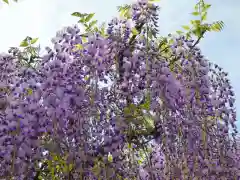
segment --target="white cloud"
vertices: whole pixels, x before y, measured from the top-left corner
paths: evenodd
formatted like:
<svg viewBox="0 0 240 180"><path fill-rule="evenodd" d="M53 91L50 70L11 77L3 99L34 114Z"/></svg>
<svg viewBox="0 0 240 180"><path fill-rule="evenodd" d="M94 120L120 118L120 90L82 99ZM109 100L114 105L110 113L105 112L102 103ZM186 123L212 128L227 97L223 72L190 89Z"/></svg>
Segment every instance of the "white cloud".
<svg viewBox="0 0 240 180"><path fill-rule="evenodd" d="M23 40L26 36L37 37L38 37L41 32L43 27L42 25L44 20L43 18L44 18L41 14L41 0L25 0L25 1L17 3L12 3L8 6L9 5L3 5L3 6L0 10L0 20L1 24L0 33L0 52L5 51L11 46L18 46L22 39Z"/></svg>

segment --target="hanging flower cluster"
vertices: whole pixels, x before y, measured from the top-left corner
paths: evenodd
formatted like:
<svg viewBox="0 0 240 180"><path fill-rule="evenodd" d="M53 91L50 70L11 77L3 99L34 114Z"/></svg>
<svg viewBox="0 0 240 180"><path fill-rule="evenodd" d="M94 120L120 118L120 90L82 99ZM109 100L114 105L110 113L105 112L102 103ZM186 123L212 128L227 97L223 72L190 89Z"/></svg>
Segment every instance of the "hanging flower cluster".
<svg viewBox="0 0 240 180"><path fill-rule="evenodd" d="M138 0L132 7L132 20L112 19L107 30L108 36L104 37L97 33L88 33L87 42L83 41L80 29L76 26L66 28L64 32L58 34L54 39L54 49L46 48L47 52L42 58L41 63L34 68L21 66L13 55L1 55L0 62L0 178L7 179L14 177L18 179L37 179L44 175L51 178L50 163L56 157L64 157L65 165L57 165L65 167L56 176L61 179L132 179L136 178L146 180L161 179L200 179L204 180L225 178L231 180L240 178L240 159L236 141L237 129L236 124L236 112L234 106L234 94L226 73L219 67L210 63L202 54L199 48L194 46L194 41L183 36L175 38L171 47L172 59L168 59L159 52L157 42L148 40L148 28L152 27L157 34L158 7L146 0ZM138 35L131 33L133 28L138 31ZM152 147L149 153L145 152L148 147ZM141 159L143 150L146 154ZM151 121L150 126L146 121ZM137 163L142 159L142 163Z"/></svg>

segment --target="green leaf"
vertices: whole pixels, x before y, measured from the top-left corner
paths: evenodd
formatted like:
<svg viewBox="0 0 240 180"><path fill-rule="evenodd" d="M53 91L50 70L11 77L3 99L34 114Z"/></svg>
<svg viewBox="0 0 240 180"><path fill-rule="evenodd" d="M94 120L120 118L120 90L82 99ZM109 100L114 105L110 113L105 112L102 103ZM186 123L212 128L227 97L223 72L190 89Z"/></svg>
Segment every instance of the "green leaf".
<svg viewBox="0 0 240 180"><path fill-rule="evenodd" d="M83 24L86 29L88 29L90 27L86 24Z"/></svg>
<svg viewBox="0 0 240 180"><path fill-rule="evenodd" d="M199 3L197 3L194 7L195 11L198 11L199 7Z"/></svg>
<svg viewBox="0 0 240 180"><path fill-rule="evenodd" d="M183 25L182 28L186 30L190 30L190 27L186 25Z"/></svg>
<svg viewBox="0 0 240 180"><path fill-rule="evenodd" d="M89 24L89 28L90 28L97 24L97 22L99 21L95 20L90 23Z"/></svg>
<svg viewBox="0 0 240 180"><path fill-rule="evenodd" d="M99 32L99 29L96 27L94 27L93 31L95 32Z"/></svg>
<svg viewBox="0 0 240 180"><path fill-rule="evenodd" d="M85 23L85 19L83 18L79 20L78 23Z"/></svg>
<svg viewBox="0 0 240 180"><path fill-rule="evenodd" d="M9 1L7 0L4 0L2 1L6 3L9 4Z"/></svg>
<svg viewBox="0 0 240 180"><path fill-rule="evenodd" d="M132 34L134 35L138 35L139 34L138 30L134 27L133 29L132 27Z"/></svg>
<svg viewBox="0 0 240 180"><path fill-rule="evenodd" d="M27 94L30 95L34 94L33 93L33 90L29 88L27 90Z"/></svg>
<svg viewBox="0 0 240 180"><path fill-rule="evenodd" d="M82 44L76 44L75 47L76 52L78 50L82 50L83 48Z"/></svg>
<svg viewBox="0 0 240 180"><path fill-rule="evenodd" d="M211 4L205 4L203 10L206 11L211 7Z"/></svg>
<svg viewBox="0 0 240 180"><path fill-rule="evenodd" d="M137 161L139 165L140 165L144 162L140 159Z"/></svg>
<svg viewBox="0 0 240 180"><path fill-rule="evenodd" d="M52 180L53 179L55 179L55 171L54 167L51 167L50 171L51 171Z"/></svg>
<svg viewBox="0 0 240 180"><path fill-rule="evenodd" d="M219 26L218 25L214 25L210 27L211 30L216 32L220 32L221 30Z"/></svg>
<svg viewBox="0 0 240 180"><path fill-rule="evenodd" d="M222 30L224 26L224 22L222 21L217 21L213 23L208 27L213 31L218 32Z"/></svg>
<svg viewBox="0 0 240 180"><path fill-rule="evenodd" d="M201 28L202 28L203 31L211 31L211 29L209 25L210 24L203 24Z"/></svg>
<svg viewBox="0 0 240 180"><path fill-rule="evenodd" d="M178 31L175 32L180 35L181 34L183 34L183 32L178 30Z"/></svg>
<svg viewBox="0 0 240 180"><path fill-rule="evenodd" d="M106 23L102 23L100 27L100 33L103 37L105 34L105 29Z"/></svg>
<svg viewBox="0 0 240 180"><path fill-rule="evenodd" d="M144 124L145 126L148 130L152 130L154 127L154 123L153 119L152 119L149 117L145 116L144 120Z"/></svg>
<svg viewBox="0 0 240 180"><path fill-rule="evenodd" d="M27 41L25 41L25 40L21 42L20 47L27 47L29 45Z"/></svg>
<svg viewBox="0 0 240 180"><path fill-rule="evenodd" d="M70 15L77 17L83 17L87 15L85 14L83 14L79 12L75 12Z"/></svg>
<svg viewBox="0 0 240 180"><path fill-rule="evenodd" d="M169 44L171 44L175 41L172 39L171 39L169 40Z"/></svg>
<svg viewBox="0 0 240 180"><path fill-rule="evenodd" d="M120 12L120 16L123 17L125 17L125 10L121 10Z"/></svg>
<svg viewBox="0 0 240 180"><path fill-rule="evenodd" d="M113 158L111 154L109 152L108 156L108 160L109 162L113 162Z"/></svg>
<svg viewBox="0 0 240 180"><path fill-rule="evenodd" d="M126 4L122 6L117 6L118 11L121 12L123 10L127 10L131 8L131 6L127 4Z"/></svg>
<svg viewBox="0 0 240 180"><path fill-rule="evenodd" d="M89 13L85 19L85 22L89 22L93 17L95 14L96 13L91 13L90 15Z"/></svg>
<svg viewBox="0 0 240 180"><path fill-rule="evenodd" d="M193 30L193 34L197 36L197 37L201 37L202 36L202 32L201 28L197 27L199 28L195 28L197 29Z"/></svg>
<svg viewBox="0 0 240 180"><path fill-rule="evenodd" d="M131 19L131 14L129 9L125 14L125 16L127 19Z"/></svg>
<svg viewBox="0 0 240 180"><path fill-rule="evenodd" d="M146 98L144 104L141 104L140 107L141 109L148 110L149 112L150 108L150 96L148 92L145 96L146 96Z"/></svg>
<svg viewBox="0 0 240 180"><path fill-rule="evenodd" d="M86 37L82 37L82 42L85 43L87 42L87 38Z"/></svg>
<svg viewBox="0 0 240 180"><path fill-rule="evenodd" d="M93 168L91 169L92 171L95 175L95 176L99 176L99 175L101 171L100 167L98 163L95 163Z"/></svg>
<svg viewBox="0 0 240 180"><path fill-rule="evenodd" d="M191 32L187 32L189 33L186 33L186 37L188 40L191 36Z"/></svg>
<svg viewBox="0 0 240 180"><path fill-rule="evenodd" d="M59 159L60 158L56 155L53 155L53 159L54 161L58 161Z"/></svg>
<svg viewBox="0 0 240 180"><path fill-rule="evenodd" d="M202 17L201 15L201 20L204 21L207 19L207 12L203 12Z"/></svg>
<svg viewBox="0 0 240 180"><path fill-rule="evenodd" d="M195 12L197 11L190 13L195 16L198 16L199 14L199 12Z"/></svg>
<svg viewBox="0 0 240 180"><path fill-rule="evenodd" d="M120 16L123 17L127 18L128 20L130 17L130 12L131 6L127 4L126 4L122 6L118 6L117 8L119 13L120 11Z"/></svg>
<svg viewBox="0 0 240 180"><path fill-rule="evenodd" d="M191 24L195 26L199 26L201 23L201 21L199 20L191 20Z"/></svg>
<svg viewBox="0 0 240 180"><path fill-rule="evenodd" d="M31 40L31 44L35 44L38 40L40 38L35 38Z"/></svg>
<svg viewBox="0 0 240 180"><path fill-rule="evenodd" d="M132 149L132 144L130 143L127 144L128 148L128 149Z"/></svg>
<svg viewBox="0 0 240 180"><path fill-rule="evenodd" d="M73 164L69 164L69 169L71 172L73 168Z"/></svg>

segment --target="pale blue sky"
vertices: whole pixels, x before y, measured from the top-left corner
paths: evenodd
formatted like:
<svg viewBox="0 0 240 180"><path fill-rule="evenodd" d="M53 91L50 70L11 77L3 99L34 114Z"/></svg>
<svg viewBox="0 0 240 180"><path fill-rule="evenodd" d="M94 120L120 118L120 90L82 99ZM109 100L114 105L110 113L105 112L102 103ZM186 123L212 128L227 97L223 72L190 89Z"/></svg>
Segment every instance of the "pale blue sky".
<svg viewBox="0 0 240 180"><path fill-rule="evenodd" d="M0 52L5 51L11 46L18 46L20 41L27 36L35 37L39 37L41 46L43 47L50 44L50 40L55 34L63 26L71 25L77 22L76 18L69 16L72 12L76 11L89 13L94 11L96 14L96 18L101 22L110 20L113 17L117 15L116 6L127 3L131 3L132 0L64 0L23 0L18 3L13 3L9 6L1 4L0 7L0 20L1 24L0 33L0 37L1 41L0 46ZM240 97L240 83L237 82L240 78L239 62L240 44L240 34L239 36L240 28L240 0L209 0L212 5L209 12L209 21L223 20L225 24L225 27L223 31L219 33L209 33L206 37L200 44L202 50L205 56L207 56L209 60L218 64L224 68L224 70L228 72L237 97ZM160 15L160 33L166 35L169 33L180 29L182 25L188 24L188 23L191 18L190 12L192 12L196 0L161 0L160 4L161 8ZM240 110L240 101L237 99L237 109Z"/></svg>

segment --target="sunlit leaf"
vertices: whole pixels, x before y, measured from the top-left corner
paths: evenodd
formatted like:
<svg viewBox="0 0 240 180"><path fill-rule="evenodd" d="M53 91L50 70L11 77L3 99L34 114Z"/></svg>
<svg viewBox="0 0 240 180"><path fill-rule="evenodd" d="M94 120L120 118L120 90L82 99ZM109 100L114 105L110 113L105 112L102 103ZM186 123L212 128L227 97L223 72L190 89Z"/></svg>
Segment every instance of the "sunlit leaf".
<svg viewBox="0 0 240 180"><path fill-rule="evenodd" d="M94 27L93 31L94 29L94 32L99 32L99 29L96 27Z"/></svg>
<svg viewBox="0 0 240 180"><path fill-rule="evenodd" d="M83 18L79 20L78 23L85 23L85 19Z"/></svg>
<svg viewBox="0 0 240 180"><path fill-rule="evenodd" d="M127 18L128 20L130 17L130 10L131 6L127 4L126 4L122 6L118 6L117 8L120 13L120 16L123 17Z"/></svg>
<svg viewBox="0 0 240 180"><path fill-rule="evenodd" d="M195 26L197 26L201 24L201 21L199 20L191 20L190 23Z"/></svg>
<svg viewBox="0 0 240 180"><path fill-rule="evenodd" d="M134 35L138 35L139 33L137 29L135 28L132 29L132 34Z"/></svg>
<svg viewBox="0 0 240 180"><path fill-rule="evenodd" d="M100 29L100 33L103 37L105 34L105 28L106 24L104 22L103 24L101 24Z"/></svg>
<svg viewBox="0 0 240 180"><path fill-rule="evenodd" d="M90 15L89 13L85 19L85 22L89 22L93 17L95 14L96 13L91 13Z"/></svg>
<svg viewBox="0 0 240 180"><path fill-rule="evenodd" d="M35 44L38 40L40 38L35 38L31 40L31 44Z"/></svg>
<svg viewBox="0 0 240 180"><path fill-rule="evenodd" d="M195 16L201 15L198 13L200 12L192 12L191 14Z"/></svg>
<svg viewBox="0 0 240 180"><path fill-rule="evenodd" d="M9 4L9 1L7 0L4 0L2 1L6 3Z"/></svg>
<svg viewBox="0 0 240 180"><path fill-rule="evenodd" d="M202 29L199 27L198 27L192 31L194 35L198 36L196 37L200 37L204 34L202 34Z"/></svg>
<svg viewBox="0 0 240 180"><path fill-rule="evenodd" d="M74 51L78 51L83 49L83 48L82 44L75 44L77 45L73 45L76 47L72 50Z"/></svg>
<svg viewBox="0 0 240 180"><path fill-rule="evenodd" d="M145 116L144 119L144 121L145 119L144 124L147 129L153 129L154 127L154 123L153 119L149 118L151 117Z"/></svg>
<svg viewBox="0 0 240 180"><path fill-rule="evenodd" d="M27 41L25 41L25 40L21 42L20 47L27 47L29 45Z"/></svg>
<svg viewBox="0 0 240 180"><path fill-rule="evenodd" d="M182 29L189 30L190 30L190 27L186 25L181 26L184 28Z"/></svg>
<svg viewBox="0 0 240 180"><path fill-rule="evenodd" d="M195 11L198 11L199 7L199 3L197 3L194 7Z"/></svg>
<svg viewBox="0 0 240 180"><path fill-rule="evenodd" d="M213 31L218 32L222 30L224 26L224 22L222 21L217 21L215 22L210 25L210 29Z"/></svg>
<svg viewBox="0 0 240 180"><path fill-rule="evenodd" d="M82 37L82 42L85 43L87 42L87 38L86 37Z"/></svg>
<svg viewBox="0 0 240 180"><path fill-rule="evenodd" d="M143 162L143 161L139 159L138 161L137 161L140 166Z"/></svg>
<svg viewBox="0 0 240 180"><path fill-rule="evenodd" d="M201 15L201 20L204 21L207 19L207 12L203 12L202 17Z"/></svg>
<svg viewBox="0 0 240 180"><path fill-rule="evenodd" d="M178 30L178 31L175 32L180 35L181 34L183 34L183 32Z"/></svg>
<svg viewBox="0 0 240 180"><path fill-rule="evenodd" d="M117 8L119 12L123 10L127 10L131 8L131 6L127 4L126 4L122 6L118 6Z"/></svg>
<svg viewBox="0 0 240 180"><path fill-rule="evenodd" d="M98 21L96 20L93 21L89 23L89 28L90 28L97 24Z"/></svg>
<svg viewBox="0 0 240 180"><path fill-rule="evenodd" d="M205 4L204 7L204 9L202 10L207 11L211 6L211 4Z"/></svg>
<svg viewBox="0 0 240 180"><path fill-rule="evenodd" d="M113 158L111 154L109 152L108 156L108 160L109 162L113 162Z"/></svg>
<svg viewBox="0 0 240 180"><path fill-rule="evenodd" d="M33 94L33 90L29 88L28 90L27 88L27 93L28 95L32 95Z"/></svg>
<svg viewBox="0 0 240 180"><path fill-rule="evenodd" d="M83 17L87 15L85 14L83 14L79 12L75 12L70 15L78 17Z"/></svg>

